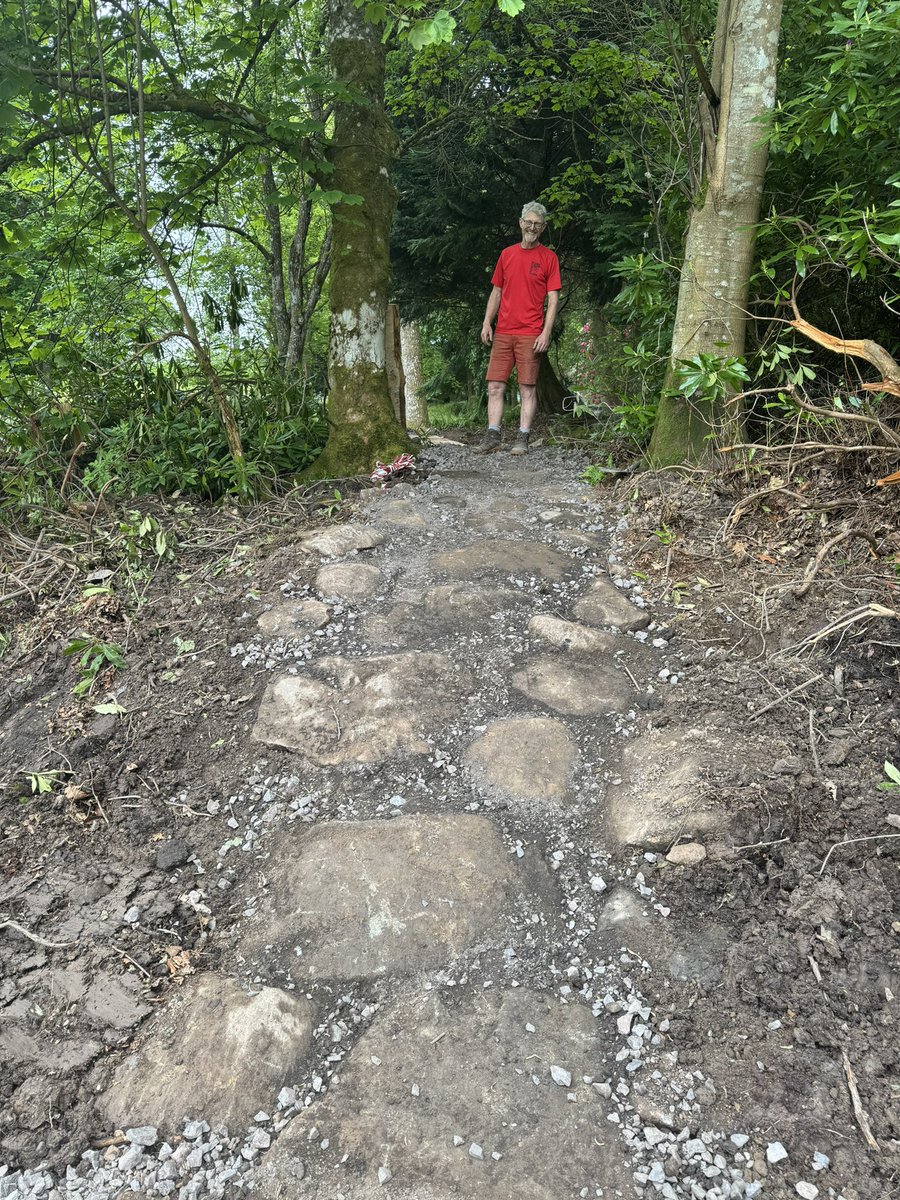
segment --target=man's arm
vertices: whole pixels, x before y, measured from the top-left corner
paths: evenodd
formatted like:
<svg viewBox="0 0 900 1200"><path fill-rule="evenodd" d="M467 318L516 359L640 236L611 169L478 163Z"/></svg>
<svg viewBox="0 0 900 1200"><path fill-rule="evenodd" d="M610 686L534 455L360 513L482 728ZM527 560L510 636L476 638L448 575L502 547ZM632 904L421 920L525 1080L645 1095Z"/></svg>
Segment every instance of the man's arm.
<svg viewBox="0 0 900 1200"><path fill-rule="evenodd" d="M488 299L484 319L481 332L481 340L486 345L491 344L493 337L493 322L499 310L501 299L502 289L494 285Z"/></svg>
<svg viewBox="0 0 900 1200"><path fill-rule="evenodd" d="M548 347L559 302L560 291L549 291L548 300L544 324L542 331L535 342L534 349L536 353L544 353Z"/></svg>

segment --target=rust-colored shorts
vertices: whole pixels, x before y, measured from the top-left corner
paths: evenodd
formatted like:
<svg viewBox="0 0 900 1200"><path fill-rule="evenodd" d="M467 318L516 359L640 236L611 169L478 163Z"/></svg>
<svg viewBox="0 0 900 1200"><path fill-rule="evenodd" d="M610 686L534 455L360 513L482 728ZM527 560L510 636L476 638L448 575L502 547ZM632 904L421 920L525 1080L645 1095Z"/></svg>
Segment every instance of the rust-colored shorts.
<svg viewBox="0 0 900 1200"><path fill-rule="evenodd" d="M540 355L534 351L534 344L537 339L537 334L525 336L494 334L490 358L485 378L489 381L507 381L514 365L517 371L519 385L536 385L540 363Z"/></svg>

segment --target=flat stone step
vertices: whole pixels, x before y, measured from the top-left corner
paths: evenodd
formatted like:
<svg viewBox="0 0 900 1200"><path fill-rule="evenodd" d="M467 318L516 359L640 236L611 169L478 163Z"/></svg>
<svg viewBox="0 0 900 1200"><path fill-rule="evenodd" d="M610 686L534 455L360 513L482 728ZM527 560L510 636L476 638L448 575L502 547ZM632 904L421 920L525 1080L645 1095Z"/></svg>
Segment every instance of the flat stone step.
<svg viewBox="0 0 900 1200"><path fill-rule="evenodd" d="M329 611L326 605L318 601L311 600L290 601L276 605L259 616L257 620L258 626L263 633L271 637L300 638L326 625L329 620Z"/></svg>
<svg viewBox="0 0 900 1200"><path fill-rule="evenodd" d="M518 718L493 722L465 753L464 760L474 781L480 789L515 801L536 802L552 806L571 799L570 783L572 772L579 760L578 749L562 722L549 718Z"/></svg>
<svg viewBox="0 0 900 1200"><path fill-rule="evenodd" d="M493 822L478 815L423 815L357 822L326 822L312 828L294 828L284 832L267 865L272 899L263 904L243 943L243 951L288 970L297 981L324 978L347 979L414 972L427 967L447 965L483 936L504 937L503 924L498 918L520 876Z"/></svg>
<svg viewBox="0 0 900 1200"><path fill-rule="evenodd" d="M518 540L488 539L431 558L431 568L436 574L455 579L477 579L496 574L509 575L534 575L544 579L557 580L575 565L571 560L541 542Z"/></svg>
<svg viewBox="0 0 900 1200"><path fill-rule="evenodd" d="M462 696L470 693L472 674L442 653L406 652L360 659L327 656L312 664L308 674L283 676L266 688L252 734L256 741L297 751L318 765L382 762L396 756L428 753L431 747L425 738L443 729L457 714Z"/></svg>
<svg viewBox="0 0 900 1200"><path fill-rule="evenodd" d="M382 571L371 564L357 563L335 564L321 568L315 579L315 588L321 594L327 596L336 596L349 599L365 598L377 592L382 583Z"/></svg>
<svg viewBox="0 0 900 1200"><path fill-rule="evenodd" d="M727 827L726 813L713 797L711 787L704 777L711 758L721 762L726 747L717 744L712 730L675 730L666 728L652 731L626 744L620 769L624 782L610 789L607 803L612 834L619 842L651 849L666 849L680 838L701 839L711 835L722 837Z"/></svg>
<svg viewBox="0 0 900 1200"><path fill-rule="evenodd" d="M543 656L531 661L512 676L512 686L531 699L539 701L563 715L578 716L590 716L623 711L628 707L634 696L633 689L625 677L608 668L589 661L574 660L568 657Z"/></svg>
<svg viewBox="0 0 900 1200"><path fill-rule="evenodd" d="M362 631L367 641L376 646L419 646L431 640L450 635L469 634L479 622L486 623L496 614L509 614L530 600L522 591L510 588L479 586L464 583L431 587L414 602L400 601L386 612L367 617L362 624Z"/></svg>
<svg viewBox="0 0 900 1200"><path fill-rule="evenodd" d="M350 553L362 550L377 548L385 543L385 535L375 528L352 523L317 530L303 537L300 543L307 549L315 551L325 558L340 558Z"/></svg>
<svg viewBox="0 0 900 1200"><path fill-rule="evenodd" d="M381 1193L409 1200L448 1200L483 1197L487 1200L560 1200L581 1195L630 1196L635 1192L618 1131L605 1119L613 1108L583 1076L603 1081L608 1048L589 1009L525 989L495 990L446 1000L435 993L409 997L378 1016L332 1081L326 1098L299 1115L283 1133L261 1173L261 1192L272 1200L296 1197L298 1162L306 1166L302 1194L321 1199L370 1200Z"/></svg>
<svg viewBox="0 0 900 1200"><path fill-rule="evenodd" d="M415 504L409 500L389 500L372 509L373 518L380 524L411 529L421 529L426 527L427 522Z"/></svg>
<svg viewBox="0 0 900 1200"><path fill-rule="evenodd" d="M578 620L589 625L601 627L614 627L629 632L645 629L652 622L650 613L632 604L622 592L606 579L596 579L588 590L573 606L573 613Z"/></svg>
<svg viewBox="0 0 900 1200"><path fill-rule="evenodd" d="M560 649L586 653L611 655L615 649L621 648L621 640L614 634L568 621L545 614L538 614L529 621L528 630L532 636Z"/></svg>
<svg viewBox="0 0 900 1200"><path fill-rule="evenodd" d="M281 1087L302 1077L314 1027L314 1005L306 998L271 987L256 988L251 996L235 980L208 972L185 980L180 994L142 1032L131 1054L119 1065L103 1089L98 1105L111 1130L139 1125L157 1126L166 1135L179 1132L185 1120L202 1118L211 1125L224 1124L234 1133L241 1133L260 1109L268 1109Z"/></svg>

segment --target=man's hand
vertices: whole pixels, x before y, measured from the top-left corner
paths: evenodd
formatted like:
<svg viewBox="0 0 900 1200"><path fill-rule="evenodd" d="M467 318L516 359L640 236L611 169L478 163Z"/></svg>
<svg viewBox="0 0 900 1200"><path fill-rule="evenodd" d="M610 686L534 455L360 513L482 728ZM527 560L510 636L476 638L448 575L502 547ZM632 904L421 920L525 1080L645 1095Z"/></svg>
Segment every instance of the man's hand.
<svg viewBox="0 0 900 1200"><path fill-rule="evenodd" d="M482 326L481 335L481 339L484 345L491 345L493 338L493 331L491 323L486 319Z"/></svg>
<svg viewBox="0 0 900 1200"><path fill-rule="evenodd" d="M535 341L533 349L535 353L544 353L548 348L550 337L550 331L542 331Z"/></svg>

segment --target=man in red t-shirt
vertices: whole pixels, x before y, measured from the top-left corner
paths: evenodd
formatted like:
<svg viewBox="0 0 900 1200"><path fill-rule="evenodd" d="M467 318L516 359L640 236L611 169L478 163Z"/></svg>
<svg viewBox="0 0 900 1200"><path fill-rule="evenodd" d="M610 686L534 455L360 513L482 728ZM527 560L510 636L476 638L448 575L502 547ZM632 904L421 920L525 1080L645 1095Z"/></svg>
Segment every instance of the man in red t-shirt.
<svg viewBox="0 0 900 1200"><path fill-rule="evenodd" d="M523 208L519 223L522 240L502 251L495 269L481 333L482 343L493 346L486 376L488 383L488 429L476 449L476 453L492 453L500 450L502 438L501 429L506 385L512 366L516 367L521 400L520 429L510 452L517 456L527 454L530 430L536 407L536 387L541 355L547 350L559 299L561 284L557 255L539 242L546 225L547 210L537 202L529 202ZM497 316L496 331L491 327Z"/></svg>

